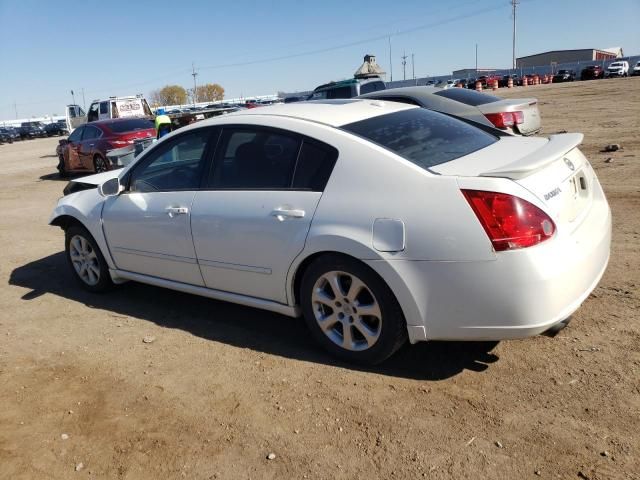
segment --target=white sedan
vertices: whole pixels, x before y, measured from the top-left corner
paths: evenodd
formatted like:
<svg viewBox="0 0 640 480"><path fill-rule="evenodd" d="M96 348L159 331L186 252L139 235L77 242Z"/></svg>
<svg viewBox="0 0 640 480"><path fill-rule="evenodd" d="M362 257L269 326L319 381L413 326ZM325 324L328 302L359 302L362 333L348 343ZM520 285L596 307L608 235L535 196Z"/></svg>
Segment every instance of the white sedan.
<svg viewBox="0 0 640 480"><path fill-rule="evenodd" d="M484 130L446 115L413 106L377 100L343 100L296 103L243 111L199 123L170 134L144 152L129 167L76 180L67 187L49 222L65 230L68 264L83 287L100 292L119 282L136 281L304 318L317 341L335 355L350 362L373 363L385 360L406 341L447 340L499 340L532 336L562 325L595 288L609 261L611 220L610 208L593 169L578 148L582 134L521 138Z"/></svg>

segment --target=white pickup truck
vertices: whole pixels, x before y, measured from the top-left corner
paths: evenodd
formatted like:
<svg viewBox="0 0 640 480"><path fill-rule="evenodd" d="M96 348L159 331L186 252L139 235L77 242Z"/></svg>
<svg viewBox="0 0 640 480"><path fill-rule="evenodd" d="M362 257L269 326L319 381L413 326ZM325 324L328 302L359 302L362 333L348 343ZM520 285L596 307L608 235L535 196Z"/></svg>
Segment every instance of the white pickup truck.
<svg viewBox="0 0 640 480"><path fill-rule="evenodd" d="M617 61L612 63L607 67L606 74L607 77L617 77L628 76L629 72L629 63L626 61Z"/></svg>
<svg viewBox="0 0 640 480"><path fill-rule="evenodd" d="M153 115L147 101L142 94L133 96L117 97L113 96L103 100L94 100L91 104L87 113L78 105L67 105L65 111L67 127L70 133L80 125L89 122L114 118L152 117Z"/></svg>

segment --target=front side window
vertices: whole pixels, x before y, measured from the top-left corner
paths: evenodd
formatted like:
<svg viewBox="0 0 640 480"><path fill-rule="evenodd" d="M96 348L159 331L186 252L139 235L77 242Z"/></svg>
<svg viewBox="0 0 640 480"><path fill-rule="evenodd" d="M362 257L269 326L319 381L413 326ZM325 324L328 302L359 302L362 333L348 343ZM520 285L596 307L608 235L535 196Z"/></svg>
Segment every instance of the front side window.
<svg viewBox="0 0 640 480"><path fill-rule="evenodd" d="M410 109L366 119L343 126L343 129L367 139L390 150L400 156L425 169L450 161L486 147L496 142L497 137L457 119L436 112L421 108Z"/></svg>
<svg viewBox="0 0 640 480"><path fill-rule="evenodd" d="M100 111L99 109L100 114L107 114L108 112L108 102L104 101L106 102L100 102Z"/></svg>
<svg viewBox="0 0 640 480"><path fill-rule="evenodd" d="M301 138L294 134L264 129L240 128L230 128L224 130L219 144L215 167L212 172L212 176L208 182L210 187L224 189L285 189L290 187L296 161L300 147Z"/></svg>
<svg viewBox="0 0 640 480"><path fill-rule="evenodd" d="M98 118L99 103L95 103L90 106L90 107L88 115L88 120L89 122L97 120Z"/></svg>
<svg viewBox="0 0 640 480"><path fill-rule="evenodd" d="M143 192L193 190L199 188L205 157L204 153L208 140L211 136L213 130L206 128L202 128L176 138L164 145L159 146L148 154L135 169L132 174L129 185L132 192Z"/></svg>

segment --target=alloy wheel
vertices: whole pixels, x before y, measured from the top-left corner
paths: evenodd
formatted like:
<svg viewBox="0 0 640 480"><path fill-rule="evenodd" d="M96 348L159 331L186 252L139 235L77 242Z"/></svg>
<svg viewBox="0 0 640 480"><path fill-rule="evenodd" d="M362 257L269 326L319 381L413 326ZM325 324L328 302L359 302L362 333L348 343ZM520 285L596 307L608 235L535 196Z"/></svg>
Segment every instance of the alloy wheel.
<svg viewBox="0 0 640 480"><path fill-rule="evenodd" d="M96 173L101 173L107 171L107 167L105 162L103 158L98 156L96 156L95 161L95 169Z"/></svg>
<svg viewBox="0 0 640 480"><path fill-rule="evenodd" d="M353 351L361 351L369 349L376 343L380 336L382 327L382 313L378 302L372 292L362 280L350 273L338 271L331 271L320 276L313 287L311 300L315 319L323 333L336 345L346 350Z"/></svg>
<svg viewBox="0 0 640 480"><path fill-rule="evenodd" d="M69 245L69 254L71 262L77 274L81 280L89 286L93 286L97 285L100 279L100 264L97 255L89 241L81 235L74 235L71 239Z"/></svg>

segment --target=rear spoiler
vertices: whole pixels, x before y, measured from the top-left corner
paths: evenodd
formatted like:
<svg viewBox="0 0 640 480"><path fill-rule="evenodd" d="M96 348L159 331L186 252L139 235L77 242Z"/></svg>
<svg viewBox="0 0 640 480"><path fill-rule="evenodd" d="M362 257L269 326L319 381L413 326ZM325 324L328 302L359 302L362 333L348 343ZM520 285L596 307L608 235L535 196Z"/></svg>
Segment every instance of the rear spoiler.
<svg viewBox="0 0 640 480"><path fill-rule="evenodd" d="M496 169L481 173L480 176L497 177L505 177L513 179L521 179L543 168L582 143L584 135L580 133L569 133L563 134L551 135L547 143L541 148L511 163Z"/></svg>

